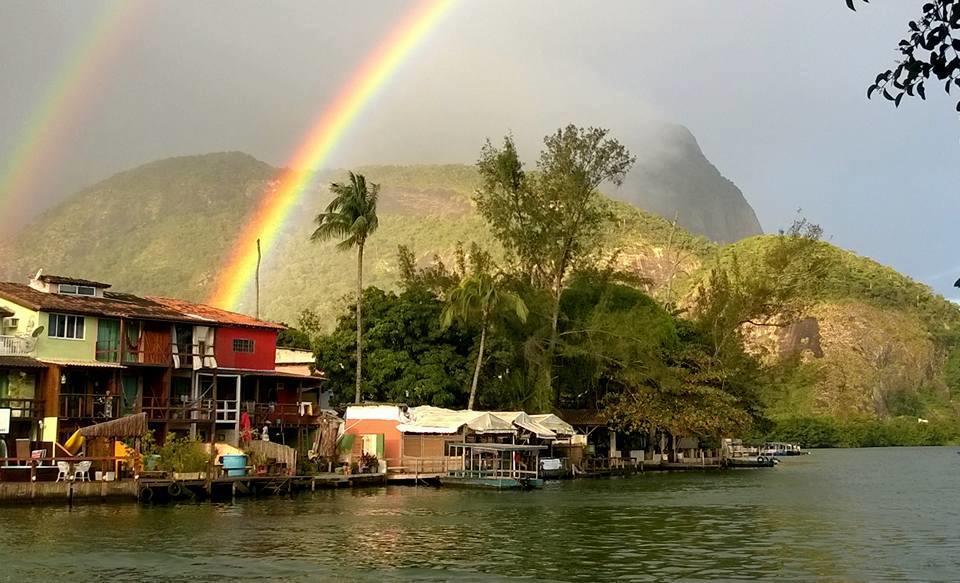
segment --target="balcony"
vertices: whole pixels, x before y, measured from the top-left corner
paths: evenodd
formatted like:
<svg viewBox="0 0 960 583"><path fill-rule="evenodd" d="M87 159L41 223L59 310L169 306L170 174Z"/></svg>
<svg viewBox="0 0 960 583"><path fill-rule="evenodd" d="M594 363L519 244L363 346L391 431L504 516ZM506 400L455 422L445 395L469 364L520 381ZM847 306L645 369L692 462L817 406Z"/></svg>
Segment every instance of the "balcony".
<svg viewBox="0 0 960 583"><path fill-rule="evenodd" d="M59 419L106 420L121 417L121 395L98 395L61 393L59 399Z"/></svg>
<svg viewBox="0 0 960 583"><path fill-rule="evenodd" d="M31 356L35 350L37 339L30 336L0 336L0 356Z"/></svg>
<svg viewBox="0 0 960 583"><path fill-rule="evenodd" d="M144 399L141 411L147 414L148 421L187 421L210 422L213 418L215 413L213 400L171 400L148 397Z"/></svg>
<svg viewBox="0 0 960 583"><path fill-rule="evenodd" d="M43 401L34 399L5 398L0 400L0 408L7 408L11 409L11 419L29 419L34 420L43 418Z"/></svg>
<svg viewBox="0 0 960 583"><path fill-rule="evenodd" d="M247 403L248 411L252 411L253 423L258 426L268 421L272 423L281 423L285 425L316 425L323 414L315 404L307 402L301 403Z"/></svg>

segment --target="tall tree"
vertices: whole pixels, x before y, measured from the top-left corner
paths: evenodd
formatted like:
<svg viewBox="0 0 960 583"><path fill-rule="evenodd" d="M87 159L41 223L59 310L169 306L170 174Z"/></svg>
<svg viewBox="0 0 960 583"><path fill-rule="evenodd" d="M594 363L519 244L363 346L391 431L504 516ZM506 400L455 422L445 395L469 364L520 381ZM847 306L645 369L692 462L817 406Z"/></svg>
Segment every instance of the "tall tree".
<svg viewBox="0 0 960 583"><path fill-rule="evenodd" d="M330 190L334 197L325 210L314 218L317 226L310 239L314 241L322 241L338 238L342 240L336 245L339 250L357 249L356 312L356 354L355 403L361 402L362 353L363 258L364 247L369 236L375 232L378 226L377 205L380 187L378 184L367 184L366 178L361 174L350 172L348 183L331 183Z"/></svg>
<svg viewBox="0 0 960 583"><path fill-rule="evenodd" d="M456 319L467 324L476 323L480 328L480 335L477 359L474 370L467 408L472 410L476 401L476 396L479 378L484 356L486 341L488 332L498 319L512 314L525 323L528 313L527 306L517 294L503 289L495 279L487 273L476 273L466 277L449 294L441 318L444 328L450 327Z"/></svg>
<svg viewBox="0 0 960 583"><path fill-rule="evenodd" d="M620 187L635 159L623 145L608 136L608 129L585 128L569 125L545 137L535 175L525 173L511 138L505 138L503 148L496 148L488 142L482 152L478 167L482 181L475 198L478 208L504 246L514 254L532 283L550 291L553 297L542 387L534 408L548 409L559 396L553 385L553 364L559 335L560 301L567 276L576 263L596 249L604 225L611 217L599 187L608 182Z"/></svg>

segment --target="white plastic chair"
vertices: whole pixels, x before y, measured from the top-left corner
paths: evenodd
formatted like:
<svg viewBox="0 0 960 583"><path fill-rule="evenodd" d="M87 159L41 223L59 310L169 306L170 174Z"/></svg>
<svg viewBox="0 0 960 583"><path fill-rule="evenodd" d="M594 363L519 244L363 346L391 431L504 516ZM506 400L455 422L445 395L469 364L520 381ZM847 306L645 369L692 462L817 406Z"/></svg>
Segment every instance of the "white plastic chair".
<svg viewBox="0 0 960 583"><path fill-rule="evenodd" d="M81 461L75 466L74 475L74 480L79 478L81 482L89 481L89 472L92 465L92 461Z"/></svg>
<svg viewBox="0 0 960 583"><path fill-rule="evenodd" d="M70 473L71 467L70 462L60 461L56 463L58 470L58 474L56 480L57 482L62 481L67 481Z"/></svg>

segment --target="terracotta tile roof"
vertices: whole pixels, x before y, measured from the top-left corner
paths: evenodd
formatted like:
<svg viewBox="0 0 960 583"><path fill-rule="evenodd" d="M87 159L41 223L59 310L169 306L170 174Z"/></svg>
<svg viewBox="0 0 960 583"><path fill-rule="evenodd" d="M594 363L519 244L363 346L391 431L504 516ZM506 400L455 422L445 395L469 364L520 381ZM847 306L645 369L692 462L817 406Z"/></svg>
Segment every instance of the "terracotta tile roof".
<svg viewBox="0 0 960 583"><path fill-rule="evenodd" d="M0 368L46 368L47 365L31 357L19 356L0 356Z"/></svg>
<svg viewBox="0 0 960 583"><path fill-rule="evenodd" d="M227 311L211 306L189 302L179 299L154 296L147 296L148 300L155 302L177 312L203 321L240 326L275 329L280 330L285 329L285 326L275 323L257 319L243 314Z"/></svg>
<svg viewBox="0 0 960 583"><path fill-rule="evenodd" d="M168 298L136 296L132 294L113 292L104 292L104 297L76 296L41 292L26 285L10 282L0 282L0 297L33 310L121 318L126 318L196 324L222 324L283 330L281 325L199 304Z"/></svg>
<svg viewBox="0 0 960 583"><path fill-rule="evenodd" d="M80 285L96 287L105 289L111 287L110 284L83 279L49 274L51 275L40 275L39 280L46 283Z"/></svg>

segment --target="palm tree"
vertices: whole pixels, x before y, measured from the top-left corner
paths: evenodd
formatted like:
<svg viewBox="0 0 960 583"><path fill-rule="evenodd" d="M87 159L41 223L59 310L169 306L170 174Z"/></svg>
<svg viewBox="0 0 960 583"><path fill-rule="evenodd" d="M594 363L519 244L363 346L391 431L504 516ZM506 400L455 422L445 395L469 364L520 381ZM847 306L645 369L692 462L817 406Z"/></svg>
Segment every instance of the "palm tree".
<svg viewBox="0 0 960 583"><path fill-rule="evenodd" d="M355 402L360 404L361 396L362 345L362 305L363 283L362 279L364 246L369 236L375 232L378 226L378 219L376 209L380 187L377 183L368 185L364 176L349 172L349 183L331 183L330 190L334 197L325 210L316 216L315 220L317 227L311 237L311 241L324 241L336 238L341 239L336 248L345 251L357 247L356 315L356 391Z"/></svg>
<svg viewBox="0 0 960 583"><path fill-rule="evenodd" d="M501 289L495 279L488 274L480 273L465 277L449 295L441 317L442 325L447 329L455 320L465 323L478 322L481 331L480 336L479 349L468 402L468 410L472 410L475 404L478 381L484 355L487 332L499 318L512 314L525 323L528 313L527 306L517 294Z"/></svg>

